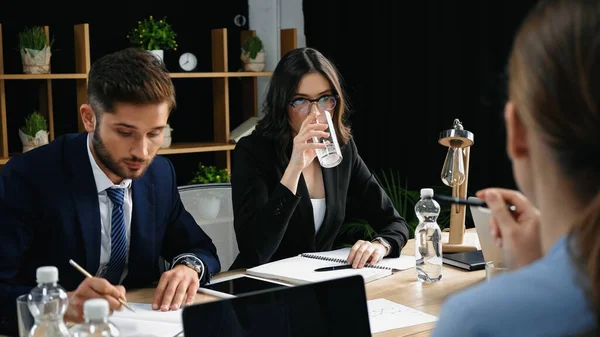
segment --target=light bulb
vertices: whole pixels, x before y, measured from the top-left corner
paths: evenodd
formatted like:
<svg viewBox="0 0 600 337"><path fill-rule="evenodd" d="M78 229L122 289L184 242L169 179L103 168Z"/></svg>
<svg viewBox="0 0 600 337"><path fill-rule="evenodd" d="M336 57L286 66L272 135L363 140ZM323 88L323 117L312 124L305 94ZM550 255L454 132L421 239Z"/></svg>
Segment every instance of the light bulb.
<svg viewBox="0 0 600 337"><path fill-rule="evenodd" d="M461 185L465 180L465 173L463 153L462 148L458 147L449 147L447 155L442 169L441 176L441 181L448 186L453 187Z"/></svg>

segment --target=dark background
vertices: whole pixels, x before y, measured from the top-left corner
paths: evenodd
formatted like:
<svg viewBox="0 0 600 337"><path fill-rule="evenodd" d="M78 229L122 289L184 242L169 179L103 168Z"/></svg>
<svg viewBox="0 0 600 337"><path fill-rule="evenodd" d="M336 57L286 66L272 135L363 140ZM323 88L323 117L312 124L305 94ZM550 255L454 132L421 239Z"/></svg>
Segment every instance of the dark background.
<svg viewBox="0 0 600 337"><path fill-rule="evenodd" d="M451 128L455 118L460 119L466 129L474 133L475 142L471 150L470 170L468 189L472 192L488 186L515 188L510 162L506 156L503 111L505 100L505 83L504 74L507 58L516 29L535 1L528 0L510 1L438 1L434 0L412 1L378 1L360 2L304 0L306 44L319 50L334 62L344 77L354 111L351 118L356 144L365 162L376 172L390 168L399 172L411 189L441 185L440 174L448 148L437 144L440 131Z"/></svg>
<svg viewBox="0 0 600 337"><path fill-rule="evenodd" d="M440 131L451 127L454 119L459 117L466 129L475 134L475 143L471 150L469 191L489 186L515 187L504 144L503 106L505 99L504 70L513 35L534 0L507 1L372 1L364 2L304 0L305 31L307 46L320 50L338 66L348 90L353 110L351 120L357 145L367 165L375 172L391 169L399 173L412 190L441 184L440 173L448 149L437 143ZM159 18L166 16L178 34L179 50L165 52L167 67L172 71L180 71L176 59L186 50L195 53L199 60L199 71L211 71L210 29L227 27L229 43L229 71L239 69L239 30L232 20L237 14L248 15L248 1L214 1L207 5L203 2L200 10L190 10L190 3L104 3L86 8L36 0L0 5L6 74L22 72L17 46L17 33L27 25L49 25L55 41L51 67L54 73L74 72L73 24L89 22L92 62L103 55L129 46L126 35L142 19L150 15ZM179 106L170 119L174 141L210 141L212 137L212 84L210 79L175 79ZM17 130L26 114L38 107L38 81L6 81L10 153L21 151ZM53 80L56 135L77 131L77 109L74 80ZM175 165L180 186L187 183L199 161L214 163L214 153L168 155ZM242 120L240 79L231 78L230 85L231 129L235 128Z"/></svg>

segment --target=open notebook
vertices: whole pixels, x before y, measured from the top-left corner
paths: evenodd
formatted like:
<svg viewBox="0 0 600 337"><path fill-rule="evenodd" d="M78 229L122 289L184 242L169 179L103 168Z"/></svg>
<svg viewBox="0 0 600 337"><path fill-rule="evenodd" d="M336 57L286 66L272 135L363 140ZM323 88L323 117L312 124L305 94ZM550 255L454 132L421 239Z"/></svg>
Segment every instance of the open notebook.
<svg viewBox="0 0 600 337"><path fill-rule="evenodd" d="M135 303L128 303L134 308L135 313L131 312L124 308L119 311L115 311L108 319L119 328L121 337L145 336L164 337L172 337L177 335L183 331L182 314L182 310L170 311L163 312L158 310L153 310L151 304Z"/></svg>
<svg viewBox="0 0 600 337"><path fill-rule="evenodd" d="M361 275L364 279L366 283L391 275L392 271L409 269L415 266L415 260L413 256L401 256L397 258L388 258L384 259L375 265L369 265L360 269L343 269L332 271L320 272L316 272L315 269L325 267L343 265L347 264L346 259L351 248L344 248L336 250L325 252L306 253L257 266L246 270L247 274L259 277L279 280L295 284L302 284L322 281L342 277L354 275Z"/></svg>

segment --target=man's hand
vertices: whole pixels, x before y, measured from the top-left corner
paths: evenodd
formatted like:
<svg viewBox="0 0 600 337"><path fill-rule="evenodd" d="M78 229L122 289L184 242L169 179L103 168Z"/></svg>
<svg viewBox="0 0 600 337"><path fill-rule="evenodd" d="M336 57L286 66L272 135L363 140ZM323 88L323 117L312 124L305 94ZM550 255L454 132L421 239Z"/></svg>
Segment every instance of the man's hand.
<svg viewBox="0 0 600 337"><path fill-rule="evenodd" d="M172 269L163 273L155 292L152 307L155 310L168 311L169 309L173 310L177 310L183 305L190 305L194 299L199 286L199 282L198 273L194 270L184 265L177 265Z"/></svg>
<svg viewBox="0 0 600 337"><path fill-rule="evenodd" d="M363 268L366 263L375 264L379 262L386 254L386 247L381 244L382 243L358 240L353 246L350 250L349 255L347 259L348 264L352 264L353 268Z"/></svg>
<svg viewBox="0 0 600 337"><path fill-rule="evenodd" d="M69 292L69 304L66 312L64 318L65 321L77 323L83 322L83 305L86 300L94 298L103 298L108 301L111 314L115 310L119 310L122 305L118 300L118 298L125 300L126 290L122 285L114 286L104 279L96 277L91 278L85 278L84 280L74 292Z"/></svg>

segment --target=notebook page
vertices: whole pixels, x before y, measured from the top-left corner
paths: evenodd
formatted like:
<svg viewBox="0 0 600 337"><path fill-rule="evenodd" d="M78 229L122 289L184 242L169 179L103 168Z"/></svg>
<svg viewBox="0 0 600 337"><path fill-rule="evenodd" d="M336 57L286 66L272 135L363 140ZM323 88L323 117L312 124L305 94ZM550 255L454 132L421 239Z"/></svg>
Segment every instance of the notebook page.
<svg viewBox="0 0 600 337"><path fill-rule="evenodd" d="M182 310L167 311L165 312L158 310L153 310L151 304L141 303L129 303L131 307L136 311L132 312L125 308L123 308L119 311L114 311L111 317L114 318L123 318L130 319L147 321L164 322L182 324Z"/></svg>
<svg viewBox="0 0 600 337"><path fill-rule="evenodd" d="M437 317L402 305L385 299L381 298L367 301L367 305L369 313L369 318L372 334L384 331L406 327L414 325L437 321Z"/></svg>
<svg viewBox="0 0 600 337"><path fill-rule="evenodd" d="M397 258L385 258L375 265L377 265L394 268L394 269L403 270L409 269L415 267L415 260L414 256L402 255ZM343 248L335 250L326 252L320 252L310 253L310 254L332 258L346 260L350 252L350 248Z"/></svg>
<svg viewBox="0 0 600 337"><path fill-rule="evenodd" d="M182 333L183 331L183 324L163 322L157 322L145 320L137 320L129 318L114 318L112 317L108 319L120 330L120 337L173 337Z"/></svg>
<svg viewBox="0 0 600 337"><path fill-rule="evenodd" d="M245 270L249 275L280 280L298 284L310 283L315 282L353 275L361 275L368 282L391 274L390 270L370 268L352 269L346 269L322 272L314 272L318 268L332 266L339 266L339 263L303 257L297 256L272 262Z"/></svg>
<svg viewBox="0 0 600 337"><path fill-rule="evenodd" d="M183 331L182 316L182 310L170 311L163 312L159 310L153 310L151 304L139 303L128 303L135 311L135 313L123 308L119 311L115 311L108 319L119 328L122 337L129 336L137 336L172 337Z"/></svg>

